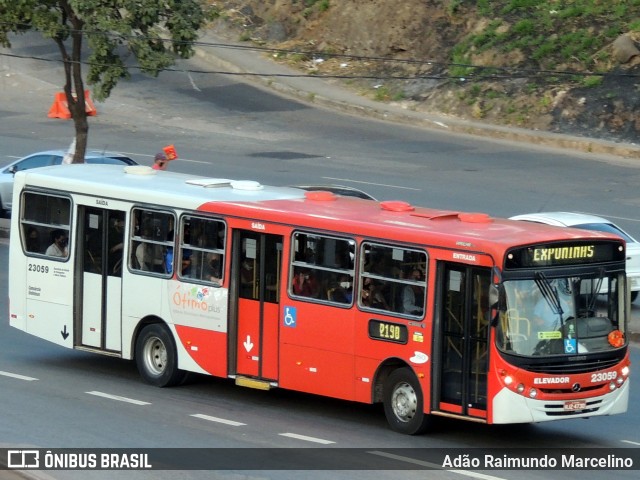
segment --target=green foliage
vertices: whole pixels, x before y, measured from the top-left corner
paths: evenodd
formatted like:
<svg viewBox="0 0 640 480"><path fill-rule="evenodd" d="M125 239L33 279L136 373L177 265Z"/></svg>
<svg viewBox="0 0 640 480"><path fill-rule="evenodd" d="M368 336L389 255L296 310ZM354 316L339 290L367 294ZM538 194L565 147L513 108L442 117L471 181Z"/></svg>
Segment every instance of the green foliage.
<svg viewBox="0 0 640 480"><path fill-rule="evenodd" d="M320 1L318 4L318 9L320 12L324 12L328 10L330 6L330 4L329 0L320 0Z"/></svg>
<svg viewBox="0 0 640 480"><path fill-rule="evenodd" d="M516 23L513 27L513 32L518 35L535 35L536 29L537 28L536 24L533 20L529 19L522 19Z"/></svg>
<svg viewBox="0 0 640 480"><path fill-rule="evenodd" d="M330 7L330 0L304 0L303 3L306 8L304 9L302 14L306 18L312 15L315 11L322 12L327 11Z"/></svg>
<svg viewBox="0 0 640 480"><path fill-rule="evenodd" d="M377 101L385 102L390 101L399 101L405 99L406 97L405 93L401 91L397 90L393 90L386 85L382 85L375 88L374 99Z"/></svg>
<svg viewBox="0 0 640 480"><path fill-rule="evenodd" d="M0 0L0 44L10 46L8 34L34 30L56 42L69 66L80 64L83 43L89 46L87 81L94 89L94 97L98 100L106 99L119 80L129 77L129 67L124 60L132 54L137 60L141 71L153 76L174 63L177 56L187 58L194 54L192 42L197 39L198 30L205 20L208 12L201 0L120 0L106 2L102 0ZM80 69L73 69L73 87L83 84ZM71 78L67 78L67 84L70 88Z"/></svg>
<svg viewBox="0 0 640 480"><path fill-rule="evenodd" d="M588 76L584 78L582 82L585 87L595 87L601 85L605 79L601 76L597 76L593 75L595 76Z"/></svg>
<svg viewBox="0 0 640 480"><path fill-rule="evenodd" d="M470 60L491 49L497 56L518 50L524 59L522 66L537 70L551 69L561 65L589 73L596 67L596 62L606 61L603 49L624 32L640 31L640 21L637 16L640 9L640 0L618 0L614 1L592 0L559 1L555 0L477 0L475 10L469 5L475 2L465 2L467 9L459 14L477 15L483 28L464 38L452 51L450 58L456 65L450 68L450 76L464 76L473 71Z"/></svg>

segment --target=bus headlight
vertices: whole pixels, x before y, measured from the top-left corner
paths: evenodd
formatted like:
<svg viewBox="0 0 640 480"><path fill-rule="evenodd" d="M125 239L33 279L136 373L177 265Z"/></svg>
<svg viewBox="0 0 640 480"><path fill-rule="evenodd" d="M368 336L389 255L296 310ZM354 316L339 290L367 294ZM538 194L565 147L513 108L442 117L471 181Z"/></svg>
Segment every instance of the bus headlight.
<svg viewBox="0 0 640 480"><path fill-rule="evenodd" d="M609 387L610 391L612 391L616 389L617 387L615 382L610 382Z"/></svg>
<svg viewBox="0 0 640 480"><path fill-rule="evenodd" d="M617 385L618 387L622 385L624 383L624 379L622 377L618 377L616 380Z"/></svg>
<svg viewBox="0 0 640 480"><path fill-rule="evenodd" d="M532 398L536 398L538 393L536 389L535 388L531 388L529 391L529 397Z"/></svg>
<svg viewBox="0 0 640 480"><path fill-rule="evenodd" d="M625 377L627 377L629 374L630 370L628 366L624 366L621 370L621 374Z"/></svg>
<svg viewBox="0 0 640 480"><path fill-rule="evenodd" d="M518 393L522 394L524 392L525 388L524 384L521 383L517 385L516 390Z"/></svg>

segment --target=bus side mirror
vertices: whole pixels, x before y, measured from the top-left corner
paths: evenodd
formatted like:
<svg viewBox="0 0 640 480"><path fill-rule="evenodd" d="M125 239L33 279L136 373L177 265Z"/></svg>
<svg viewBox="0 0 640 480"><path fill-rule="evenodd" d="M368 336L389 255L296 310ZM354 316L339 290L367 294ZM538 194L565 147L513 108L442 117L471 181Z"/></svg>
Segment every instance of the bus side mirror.
<svg viewBox="0 0 640 480"><path fill-rule="evenodd" d="M489 306L491 313L491 325L495 326L499 317L498 312L498 308L500 296L500 289L499 285L492 284L489 288Z"/></svg>
<svg viewBox="0 0 640 480"><path fill-rule="evenodd" d="M497 285L492 284L489 289L489 305L491 309L497 308L497 307L499 300L499 289Z"/></svg>

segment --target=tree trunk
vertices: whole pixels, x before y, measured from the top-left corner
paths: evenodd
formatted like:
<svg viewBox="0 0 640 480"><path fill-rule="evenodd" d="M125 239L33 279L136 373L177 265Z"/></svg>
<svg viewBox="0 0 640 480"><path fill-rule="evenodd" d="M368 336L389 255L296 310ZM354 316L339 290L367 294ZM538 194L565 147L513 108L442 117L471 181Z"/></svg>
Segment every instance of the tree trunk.
<svg viewBox="0 0 640 480"><path fill-rule="evenodd" d="M83 163L86 151L89 127L86 113L84 83L82 77L81 59L83 31L84 23L75 14L67 2L63 0L61 4L64 13L69 19L73 27L70 37L72 41L71 50L71 56L68 55L62 38L55 38L62 55L65 73L65 83L64 88L69 110L75 126L75 137L76 143L72 163Z"/></svg>
<svg viewBox="0 0 640 480"><path fill-rule="evenodd" d="M85 108L84 92L82 96L83 98L81 102L78 98L78 108L83 110L82 111L73 116L75 127L76 143L76 147L72 164L73 163L84 163L84 159L87 147L89 125Z"/></svg>

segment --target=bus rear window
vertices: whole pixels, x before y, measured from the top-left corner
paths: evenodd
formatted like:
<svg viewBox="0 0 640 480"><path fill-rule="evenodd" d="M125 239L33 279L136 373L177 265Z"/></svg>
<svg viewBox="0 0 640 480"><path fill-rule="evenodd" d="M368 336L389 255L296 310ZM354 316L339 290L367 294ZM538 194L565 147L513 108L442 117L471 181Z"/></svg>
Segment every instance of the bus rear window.
<svg viewBox="0 0 640 480"><path fill-rule="evenodd" d="M69 198L52 195L30 192L23 193L21 217L21 230L23 247L26 252L32 254L40 254L55 258L64 259L68 258L68 246L71 211L71 202Z"/></svg>

